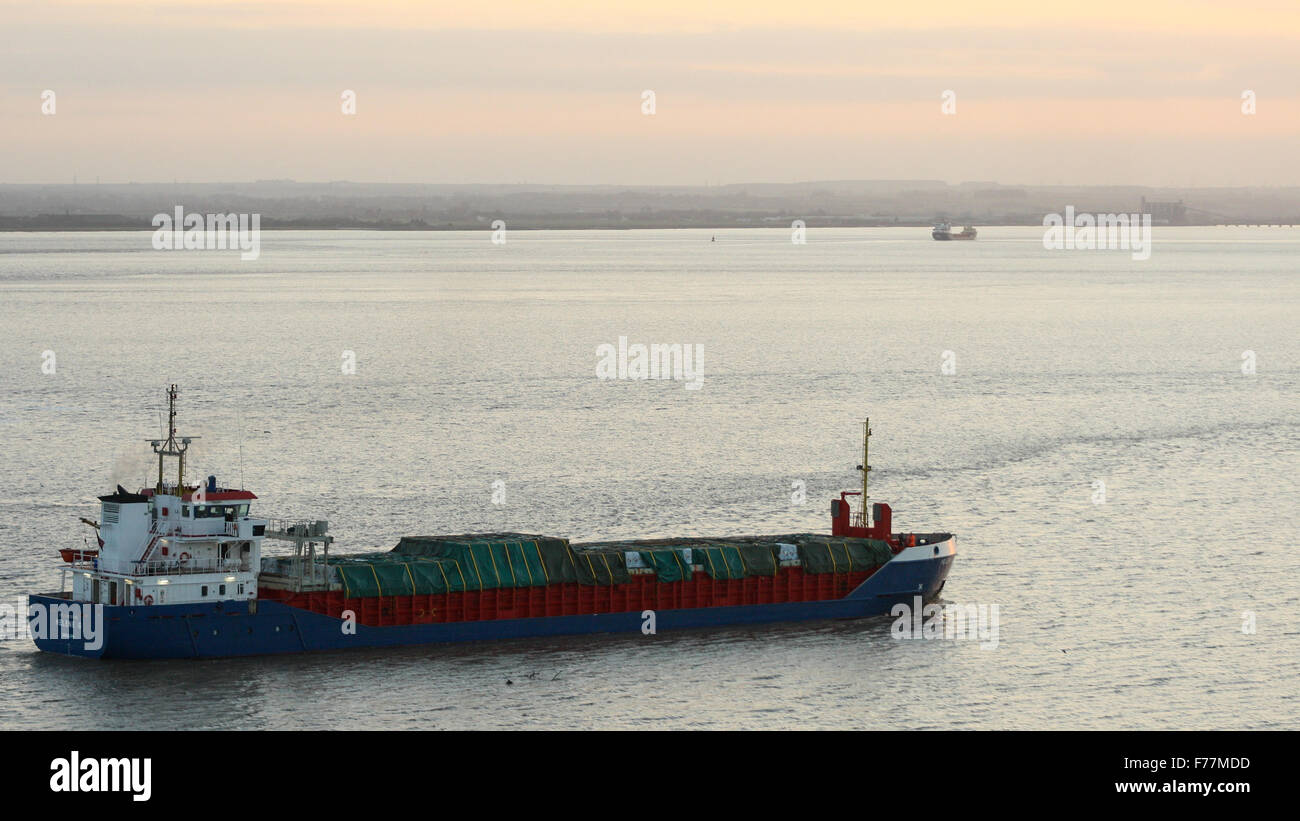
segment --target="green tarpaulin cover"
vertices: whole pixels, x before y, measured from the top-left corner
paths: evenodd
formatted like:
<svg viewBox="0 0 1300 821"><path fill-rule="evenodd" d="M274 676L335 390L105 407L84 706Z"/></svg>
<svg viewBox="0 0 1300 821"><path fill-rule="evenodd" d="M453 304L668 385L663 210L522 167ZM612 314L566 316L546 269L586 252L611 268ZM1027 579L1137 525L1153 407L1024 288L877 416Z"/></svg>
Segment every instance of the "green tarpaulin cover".
<svg viewBox="0 0 1300 821"><path fill-rule="evenodd" d="M411 595L541 586L563 583L606 586L630 581L625 556L628 551L636 552L661 583L693 579L692 563L713 580L726 580L777 575L779 543L796 544L805 573L858 573L888 562L893 554L887 542L869 539L825 537L811 534L698 541L612 542L579 546L575 551L565 539L525 534L504 533L483 535L404 537L392 551L330 558L347 598ZM691 551L691 562L685 560L686 548Z"/></svg>
<svg viewBox="0 0 1300 821"><path fill-rule="evenodd" d="M574 559L578 583L586 585L599 585L603 586L626 583L630 580L626 565L624 553L620 551L587 551L570 551Z"/></svg>
<svg viewBox="0 0 1300 821"><path fill-rule="evenodd" d="M806 573L846 573L864 571L888 562L893 555L888 543L878 540L858 538L832 538L828 539L801 540L798 544L800 558Z"/></svg>
<svg viewBox="0 0 1300 821"><path fill-rule="evenodd" d="M567 540L522 534L496 534L471 540L458 537L404 537L392 551L330 558L347 597L364 597L455 592L540 586L555 583L576 581L578 577Z"/></svg>
<svg viewBox="0 0 1300 821"><path fill-rule="evenodd" d="M682 551L678 549L637 550L643 563L656 572L657 580L661 582L674 582L684 580L690 581L693 577L692 565L684 560ZM692 558L696 563L700 560L692 553Z"/></svg>
<svg viewBox="0 0 1300 821"><path fill-rule="evenodd" d="M544 586L551 582L574 581L576 576L567 566L573 562L567 555L570 551L566 540L520 534L502 534L498 536L470 540L453 537L403 537L391 553L398 562L425 559L451 561L465 578L467 589L474 590L537 586Z"/></svg>

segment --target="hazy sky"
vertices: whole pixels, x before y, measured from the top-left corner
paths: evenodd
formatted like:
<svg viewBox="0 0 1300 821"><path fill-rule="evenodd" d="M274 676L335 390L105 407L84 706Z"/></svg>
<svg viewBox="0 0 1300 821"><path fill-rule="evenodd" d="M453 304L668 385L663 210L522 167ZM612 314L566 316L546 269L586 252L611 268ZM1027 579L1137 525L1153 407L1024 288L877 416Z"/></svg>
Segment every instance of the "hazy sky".
<svg viewBox="0 0 1300 821"><path fill-rule="evenodd" d="M755 2L660 0L594 3L560 0L460 2L231 2L16 2L0 2L0 182L195 181L279 178L400 182L673 183L909 178L1030 183L1125 183L1159 185L1297 185L1300 170L1300 0L1064 2ZM345 89L356 93L356 115L340 111ZM1241 113L1245 90L1256 93L1256 115ZM54 91L55 114L42 114L42 91ZM655 92L655 114L642 114L643 91ZM955 93L956 114L942 114L942 94Z"/></svg>

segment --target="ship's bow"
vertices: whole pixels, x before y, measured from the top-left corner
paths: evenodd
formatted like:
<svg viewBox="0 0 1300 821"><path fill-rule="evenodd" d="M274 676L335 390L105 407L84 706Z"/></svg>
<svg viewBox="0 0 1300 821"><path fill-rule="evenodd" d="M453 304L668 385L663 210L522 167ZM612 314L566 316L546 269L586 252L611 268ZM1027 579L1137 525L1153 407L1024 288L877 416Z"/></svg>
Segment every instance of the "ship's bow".
<svg viewBox="0 0 1300 821"><path fill-rule="evenodd" d="M956 555L955 536L947 533L915 534L916 544L904 548L875 573L848 595L851 599L872 598L885 600L891 603L898 601L910 601L917 595L928 601L941 592Z"/></svg>

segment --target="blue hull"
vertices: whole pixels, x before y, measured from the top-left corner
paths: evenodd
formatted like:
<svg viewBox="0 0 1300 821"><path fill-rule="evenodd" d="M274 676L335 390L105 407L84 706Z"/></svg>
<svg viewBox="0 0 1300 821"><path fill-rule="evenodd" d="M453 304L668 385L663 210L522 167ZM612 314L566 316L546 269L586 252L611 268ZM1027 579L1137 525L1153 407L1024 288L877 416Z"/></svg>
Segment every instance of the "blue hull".
<svg viewBox="0 0 1300 821"><path fill-rule="evenodd" d="M640 611L593 615L378 627L355 625L355 634L344 633L342 620L264 599L250 612L249 602L235 601L207 604L104 607L105 636L100 647L88 650L82 641L52 638L34 640L39 650L83 657L145 659L202 658L279 654L364 647L411 645L598 633L641 632L643 621ZM655 630L666 630L821 619L857 618L888 613L895 603L912 603L914 595L929 599L941 590L954 557L950 554L920 561L891 561L843 599L827 601L655 611ZM68 603L66 599L32 594L29 603L48 606Z"/></svg>

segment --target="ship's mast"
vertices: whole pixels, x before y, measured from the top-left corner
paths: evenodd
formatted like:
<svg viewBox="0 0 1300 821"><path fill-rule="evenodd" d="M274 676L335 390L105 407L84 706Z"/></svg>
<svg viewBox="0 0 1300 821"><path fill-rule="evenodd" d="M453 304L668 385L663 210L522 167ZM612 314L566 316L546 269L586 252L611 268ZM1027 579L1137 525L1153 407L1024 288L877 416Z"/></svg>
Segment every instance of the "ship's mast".
<svg viewBox="0 0 1300 821"><path fill-rule="evenodd" d="M862 473L862 485L860 519L862 528L868 526L869 521L868 514L869 507L868 498L868 483L870 467L869 462L869 438L871 434L868 417L863 422L863 463L857 467Z"/></svg>
<svg viewBox="0 0 1300 821"><path fill-rule="evenodd" d="M164 457L171 456L178 458L176 492L180 496L184 491L183 478L184 474L185 454L194 436L177 438L176 427L176 401L178 393L177 385L172 384L168 391L169 412L168 437L165 441L157 440L148 440L158 457L158 480L155 492L161 495L164 491Z"/></svg>

